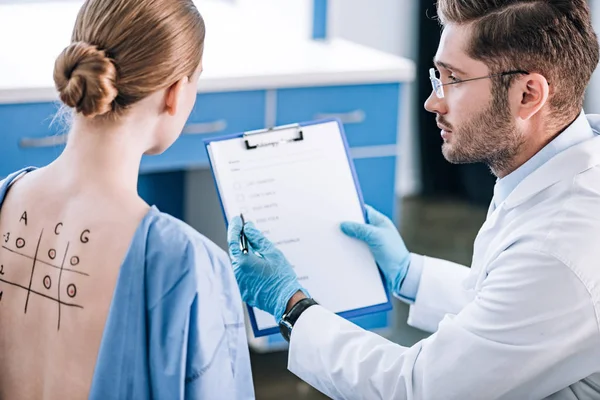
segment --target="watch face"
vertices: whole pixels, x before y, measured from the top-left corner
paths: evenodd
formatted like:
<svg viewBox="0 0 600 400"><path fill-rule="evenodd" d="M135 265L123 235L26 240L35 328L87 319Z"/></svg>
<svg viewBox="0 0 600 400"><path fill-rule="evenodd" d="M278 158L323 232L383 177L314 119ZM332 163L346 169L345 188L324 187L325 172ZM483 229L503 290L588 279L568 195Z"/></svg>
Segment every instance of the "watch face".
<svg viewBox="0 0 600 400"><path fill-rule="evenodd" d="M280 321L279 326L280 332L286 341L289 342L291 333L291 329L292 327L290 323L284 319L287 317L285 315L284 318Z"/></svg>
<svg viewBox="0 0 600 400"><path fill-rule="evenodd" d="M288 313L283 315L282 319L279 323L280 331L285 340L289 343L293 326L303 312L308 308L313 305L319 304L311 298L305 298L296 303Z"/></svg>

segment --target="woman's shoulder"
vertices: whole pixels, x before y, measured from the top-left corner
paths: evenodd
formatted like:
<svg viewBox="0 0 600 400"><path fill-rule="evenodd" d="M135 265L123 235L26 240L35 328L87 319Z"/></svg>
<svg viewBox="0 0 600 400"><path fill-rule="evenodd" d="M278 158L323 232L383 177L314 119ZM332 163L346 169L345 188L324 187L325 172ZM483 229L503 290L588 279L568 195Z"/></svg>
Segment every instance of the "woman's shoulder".
<svg viewBox="0 0 600 400"><path fill-rule="evenodd" d="M199 256L206 255L210 257L228 258L224 250L185 222L170 215L159 211L156 207L152 207L153 217L151 222L148 227L148 243L157 248L161 248L163 251L172 253L176 257L183 254L191 255L190 252L195 256Z"/></svg>
<svg viewBox="0 0 600 400"><path fill-rule="evenodd" d="M229 259L225 251L186 223L153 207L150 220L147 225L145 237L145 253L146 277L150 284L149 289L155 292L151 294L150 298L159 299L166 293L170 292L177 286L185 293L193 295L203 286L208 283L212 286L227 286L233 283Z"/></svg>
<svg viewBox="0 0 600 400"><path fill-rule="evenodd" d="M0 177L0 205L8 189L12 183L27 173L32 171L36 169L35 167L28 167L14 172L10 174L5 177Z"/></svg>

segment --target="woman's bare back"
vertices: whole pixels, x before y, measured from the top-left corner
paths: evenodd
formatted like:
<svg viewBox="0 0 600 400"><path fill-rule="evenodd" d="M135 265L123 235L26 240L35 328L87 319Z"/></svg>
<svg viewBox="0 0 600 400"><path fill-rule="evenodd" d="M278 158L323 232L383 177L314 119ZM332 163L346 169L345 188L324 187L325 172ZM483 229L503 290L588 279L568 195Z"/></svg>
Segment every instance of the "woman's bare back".
<svg viewBox="0 0 600 400"><path fill-rule="evenodd" d="M114 289L121 265L137 227L148 210L148 206L136 197L103 190L97 185L75 185L50 169L41 169L26 174L16 181L9 190L0 211L0 399L70 399L87 398L92 380L97 356Z"/></svg>

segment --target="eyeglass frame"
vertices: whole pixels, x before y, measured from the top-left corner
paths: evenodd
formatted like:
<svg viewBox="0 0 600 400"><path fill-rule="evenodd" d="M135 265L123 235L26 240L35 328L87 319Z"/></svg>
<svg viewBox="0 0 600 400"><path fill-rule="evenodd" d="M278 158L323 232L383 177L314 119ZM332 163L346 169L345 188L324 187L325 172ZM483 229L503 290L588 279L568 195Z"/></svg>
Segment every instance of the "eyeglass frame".
<svg viewBox="0 0 600 400"><path fill-rule="evenodd" d="M439 99L443 99L445 97L443 88L444 86L462 83L470 81L485 79L509 75L518 74L529 74L529 72L522 70L515 70L494 74L489 75L481 77L473 78L466 79L455 82L442 83L440 78L436 77L436 72L440 72L435 68L430 68L429 72L429 76L431 81L433 90L436 95ZM438 87L440 92L438 94Z"/></svg>

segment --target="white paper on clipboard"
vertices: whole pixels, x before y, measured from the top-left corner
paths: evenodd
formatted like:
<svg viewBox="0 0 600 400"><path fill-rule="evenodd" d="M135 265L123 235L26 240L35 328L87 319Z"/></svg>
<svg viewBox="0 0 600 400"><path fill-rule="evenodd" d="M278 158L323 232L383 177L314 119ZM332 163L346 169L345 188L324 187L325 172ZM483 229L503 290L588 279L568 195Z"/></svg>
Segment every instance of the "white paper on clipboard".
<svg viewBox="0 0 600 400"><path fill-rule="evenodd" d="M334 312L341 313L363 309L367 314L369 308L391 304L373 257L365 244L344 235L339 228L342 221L364 222L363 207L340 124L334 120L266 133L263 138L253 137L255 147L249 149L246 141L249 136L242 136L210 142L207 146L211 165L227 221L242 212L247 221L252 221L285 255L294 268L300 282L320 304ZM273 317L257 308L253 310L257 331L271 330L278 325ZM298 132L293 129L300 129L301 140L297 138Z"/></svg>

